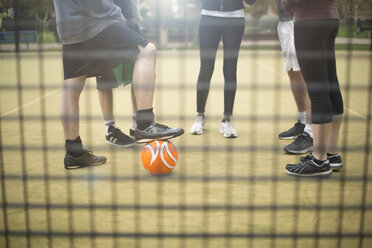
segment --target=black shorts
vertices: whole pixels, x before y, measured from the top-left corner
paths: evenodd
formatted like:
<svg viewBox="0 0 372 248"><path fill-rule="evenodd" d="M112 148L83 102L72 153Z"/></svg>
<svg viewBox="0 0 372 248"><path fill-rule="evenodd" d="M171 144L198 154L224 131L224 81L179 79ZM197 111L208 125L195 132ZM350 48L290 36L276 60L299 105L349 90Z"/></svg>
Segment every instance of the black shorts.
<svg viewBox="0 0 372 248"><path fill-rule="evenodd" d="M92 77L101 75L106 72L111 70L128 59L133 59L139 54L139 46L145 47L149 42L135 31L123 23L116 23L111 25L93 38L83 42L74 44L63 45L63 55L64 79L72 78L84 75L88 77Z"/></svg>

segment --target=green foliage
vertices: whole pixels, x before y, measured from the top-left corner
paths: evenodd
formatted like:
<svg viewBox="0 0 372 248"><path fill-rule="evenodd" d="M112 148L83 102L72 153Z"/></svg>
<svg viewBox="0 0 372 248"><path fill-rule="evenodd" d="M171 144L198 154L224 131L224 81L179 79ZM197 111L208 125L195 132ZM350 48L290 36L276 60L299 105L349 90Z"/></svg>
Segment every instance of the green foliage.
<svg viewBox="0 0 372 248"><path fill-rule="evenodd" d="M372 1L370 0L336 0L336 3L340 16L343 17L350 19L354 19L357 14L357 18L366 19L371 19L372 17L372 11L371 13L372 7Z"/></svg>
<svg viewBox="0 0 372 248"><path fill-rule="evenodd" d="M251 14L252 17L258 19L262 16L266 14L271 10L275 10L277 9L276 0L256 0L256 2L252 5L250 7L246 8L246 12L250 14Z"/></svg>
<svg viewBox="0 0 372 248"><path fill-rule="evenodd" d="M277 27L278 21L278 16L276 15L263 15L259 20L258 26L263 30L268 30L272 32L276 32L275 31Z"/></svg>
<svg viewBox="0 0 372 248"><path fill-rule="evenodd" d="M347 25L340 25L338 33L338 37L357 38L370 38L370 36L369 31L359 32L357 32L357 28L355 26Z"/></svg>
<svg viewBox="0 0 372 248"><path fill-rule="evenodd" d="M53 1L49 0L21 0L23 1L18 1L19 7L21 7L24 13L24 17L29 18L35 18L39 20L45 20L48 16L54 9Z"/></svg>

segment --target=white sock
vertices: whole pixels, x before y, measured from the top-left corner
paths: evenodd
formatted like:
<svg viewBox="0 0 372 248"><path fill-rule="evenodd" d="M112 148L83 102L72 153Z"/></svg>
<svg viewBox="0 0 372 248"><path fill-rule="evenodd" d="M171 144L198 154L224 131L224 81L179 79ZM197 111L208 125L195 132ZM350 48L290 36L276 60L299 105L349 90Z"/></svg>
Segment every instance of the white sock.
<svg viewBox="0 0 372 248"><path fill-rule="evenodd" d="M313 137L312 125L310 124L306 124L305 127L304 132L305 132L309 134L312 139Z"/></svg>
<svg viewBox="0 0 372 248"><path fill-rule="evenodd" d="M136 114L135 112L132 116L132 123L130 129L135 130L137 126L136 118Z"/></svg>
<svg viewBox="0 0 372 248"><path fill-rule="evenodd" d="M111 125L112 126L116 128L115 121L113 120L106 120L104 121L106 130L106 135L108 135L108 129Z"/></svg>
<svg viewBox="0 0 372 248"><path fill-rule="evenodd" d="M299 112L299 119L301 124L306 124L306 111L302 111L304 112Z"/></svg>

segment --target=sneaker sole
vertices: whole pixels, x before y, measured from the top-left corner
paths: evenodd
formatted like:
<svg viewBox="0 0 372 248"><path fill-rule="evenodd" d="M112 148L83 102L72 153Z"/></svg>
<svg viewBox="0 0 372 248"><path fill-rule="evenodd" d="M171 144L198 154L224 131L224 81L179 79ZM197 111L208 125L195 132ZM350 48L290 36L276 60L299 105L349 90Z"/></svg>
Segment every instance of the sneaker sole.
<svg viewBox="0 0 372 248"><path fill-rule="evenodd" d="M306 149L300 150L292 150L284 149L285 152L292 154L303 154L313 151L313 146L307 148Z"/></svg>
<svg viewBox="0 0 372 248"><path fill-rule="evenodd" d="M298 134L297 136L283 137L281 137L279 136L280 139L285 140L294 140L298 137L300 136Z"/></svg>
<svg viewBox="0 0 372 248"><path fill-rule="evenodd" d="M221 135L225 137L226 138L236 138L239 136L234 134L226 135L224 134L222 130L221 132L221 128L220 131L219 131Z"/></svg>
<svg viewBox="0 0 372 248"><path fill-rule="evenodd" d="M64 165L65 169L70 170L82 168L86 167L95 166L99 165L104 164L108 161L106 160L104 161L103 161L96 163L91 164L79 165Z"/></svg>
<svg viewBox="0 0 372 248"><path fill-rule="evenodd" d="M110 145L117 146L115 147L120 147L124 148L133 146L136 142L134 141L132 141L134 142L126 145L121 145L113 143L107 140L106 139L106 143Z"/></svg>
<svg viewBox="0 0 372 248"><path fill-rule="evenodd" d="M312 174L300 174L291 172L287 170L286 171L287 174L291 176L306 177L326 177L331 175L332 173L332 168L331 170L323 172Z"/></svg>
<svg viewBox="0 0 372 248"><path fill-rule="evenodd" d="M202 128L202 130L196 131L192 131L191 129L189 133L193 135L202 135L203 134L205 129L206 129L206 125L205 124Z"/></svg>
<svg viewBox="0 0 372 248"><path fill-rule="evenodd" d="M185 132L183 131L172 135L156 138L141 138L136 140L137 143L148 143L155 140L166 140L174 138L180 136Z"/></svg>
<svg viewBox="0 0 372 248"><path fill-rule="evenodd" d="M330 163L330 166L332 170L338 170L342 169L342 163L333 163L335 164Z"/></svg>
<svg viewBox="0 0 372 248"><path fill-rule="evenodd" d="M194 132L190 131L191 136L192 135L202 135L204 132L204 130L200 131L202 132L198 131L192 131Z"/></svg>
<svg viewBox="0 0 372 248"><path fill-rule="evenodd" d="M222 135L226 138L237 138L237 135L231 134L233 135L227 135L227 136L223 134Z"/></svg>

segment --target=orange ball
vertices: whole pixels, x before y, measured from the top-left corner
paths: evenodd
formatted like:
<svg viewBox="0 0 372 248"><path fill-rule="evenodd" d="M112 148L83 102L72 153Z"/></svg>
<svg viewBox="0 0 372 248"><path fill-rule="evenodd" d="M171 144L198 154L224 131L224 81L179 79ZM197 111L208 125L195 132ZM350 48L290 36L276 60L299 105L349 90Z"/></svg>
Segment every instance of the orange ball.
<svg viewBox="0 0 372 248"><path fill-rule="evenodd" d="M148 172L154 175L164 175L170 173L175 167L177 163L178 159L178 154L176 148L173 143L167 140L157 140L147 143L141 152L141 160L144 167Z"/></svg>

